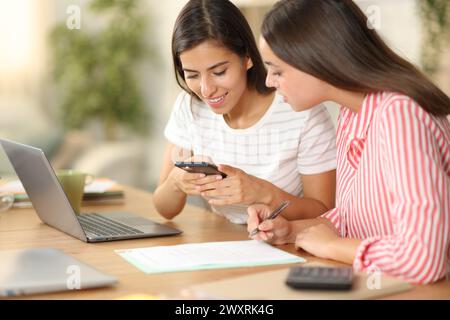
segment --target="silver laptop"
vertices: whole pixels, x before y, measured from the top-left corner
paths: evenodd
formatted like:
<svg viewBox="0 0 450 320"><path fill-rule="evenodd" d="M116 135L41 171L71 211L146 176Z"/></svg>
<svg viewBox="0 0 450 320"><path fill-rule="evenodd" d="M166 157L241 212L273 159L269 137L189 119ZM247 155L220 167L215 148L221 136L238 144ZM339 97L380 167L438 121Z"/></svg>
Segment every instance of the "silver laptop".
<svg viewBox="0 0 450 320"><path fill-rule="evenodd" d="M4 139L0 139L0 142L25 189L40 219L47 224L74 237L86 242L98 242L129 239L164 236L180 234L179 230L144 218L127 212L91 213L76 215L54 171L45 155L41 149L36 148Z"/></svg>
<svg viewBox="0 0 450 320"><path fill-rule="evenodd" d="M0 251L0 297L5 296L13 296L75 290L108 286L117 283L117 279L109 275L105 274L90 266L70 256L59 250L50 248L33 248L16 250Z"/></svg>

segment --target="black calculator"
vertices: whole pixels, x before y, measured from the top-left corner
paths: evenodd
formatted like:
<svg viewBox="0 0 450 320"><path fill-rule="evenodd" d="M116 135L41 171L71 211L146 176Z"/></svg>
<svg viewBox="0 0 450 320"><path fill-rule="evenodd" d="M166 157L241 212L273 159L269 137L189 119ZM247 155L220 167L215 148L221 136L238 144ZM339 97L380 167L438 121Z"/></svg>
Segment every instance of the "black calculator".
<svg viewBox="0 0 450 320"><path fill-rule="evenodd" d="M353 272L351 267L306 267L296 266L290 268L288 276L286 280L286 284L291 287L297 289L310 289L333 290L347 290L351 289L353 280Z"/></svg>

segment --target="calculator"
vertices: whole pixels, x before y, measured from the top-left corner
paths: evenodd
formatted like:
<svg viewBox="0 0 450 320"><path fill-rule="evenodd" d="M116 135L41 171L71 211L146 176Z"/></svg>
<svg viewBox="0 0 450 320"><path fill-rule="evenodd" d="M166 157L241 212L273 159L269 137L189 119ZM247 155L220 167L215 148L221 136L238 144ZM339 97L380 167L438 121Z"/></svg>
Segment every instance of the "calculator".
<svg viewBox="0 0 450 320"><path fill-rule="evenodd" d="M285 283L292 288L299 289L310 289L333 290L348 290L352 288L353 274L352 267L306 267L296 266L291 268Z"/></svg>

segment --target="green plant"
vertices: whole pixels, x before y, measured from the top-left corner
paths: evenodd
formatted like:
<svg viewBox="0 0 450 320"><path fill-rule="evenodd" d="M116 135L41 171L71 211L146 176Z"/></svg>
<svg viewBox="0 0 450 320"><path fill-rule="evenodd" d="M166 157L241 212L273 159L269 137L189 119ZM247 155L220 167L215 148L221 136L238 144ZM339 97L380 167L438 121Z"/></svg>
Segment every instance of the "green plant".
<svg viewBox="0 0 450 320"><path fill-rule="evenodd" d="M450 0L417 0L419 11L424 29L424 43L421 56L421 61L424 71L431 76L435 75L439 68L440 60L442 52L450 27Z"/></svg>
<svg viewBox="0 0 450 320"><path fill-rule="evenodd" d="M135 77L135 69L140 60L150 55L150 51L146 47L143 40L143 36L147 18L139 12L138 0L92 0L89 5L90 10L95 14L97 19L104 18L106 25L102 30L95 32L87 30L83 27L79 30L69 30L65 23L58 24L52 31L50 38L53 53L54 65L53 74L58 86L62 89L62 103L61 108L64 123L67 128L79 128L94 118L104 122L106 137L114 139L116 127L122 125L137 133L143 134L147 132L150 120L148 111L145 107Z"/></svg>

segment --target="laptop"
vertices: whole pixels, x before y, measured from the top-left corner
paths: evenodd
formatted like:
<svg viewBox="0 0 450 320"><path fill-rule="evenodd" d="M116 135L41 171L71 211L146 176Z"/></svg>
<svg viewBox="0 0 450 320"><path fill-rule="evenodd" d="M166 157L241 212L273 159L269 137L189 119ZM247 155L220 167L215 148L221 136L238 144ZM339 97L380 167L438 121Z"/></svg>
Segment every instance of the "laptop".
<svg viewBox="0 0 450 320"><path fill-rule="evenodd" d="M76 238L86 242L99 242L130 239L165 236L180 234L179 230L127 212L89 213L76 214L71 205L55 173L43 151L34 147L0 138L0 142L35 209L40 219L45 223Z"/></svg>
<svg viewBox="0 0 450 320"><path fill-rule="evenodd" d="M110 286L117 283L117 279L94 268L70 256L59 250L51 248L34 248L30 249L22 249L16 250L0 251L0 297L4 297L65 291L73 291L91 288Z"/></svg>

